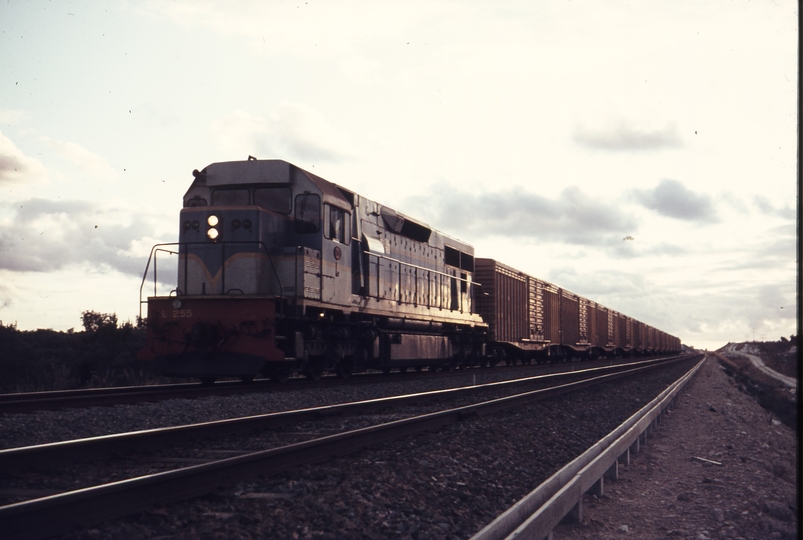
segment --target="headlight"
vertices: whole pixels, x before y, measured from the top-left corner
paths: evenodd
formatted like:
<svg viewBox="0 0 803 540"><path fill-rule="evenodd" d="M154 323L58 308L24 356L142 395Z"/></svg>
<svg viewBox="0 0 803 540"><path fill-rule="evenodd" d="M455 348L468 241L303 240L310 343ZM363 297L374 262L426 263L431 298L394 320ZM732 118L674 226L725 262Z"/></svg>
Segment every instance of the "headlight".
<svg viewBox="0 0 803 540"><path fill-rule="evenodd" d="M207 233L208 238L212 240L216 240L219 235L219 234L218 230L214 228L210 228Z"/></svg>
<svg viewBox="0 0 803 540"><path fill-rule="evenodd" d="M210 215L207 221L209 226L214 227L218 225L219 221L219 219L214 215Z"/></svg>

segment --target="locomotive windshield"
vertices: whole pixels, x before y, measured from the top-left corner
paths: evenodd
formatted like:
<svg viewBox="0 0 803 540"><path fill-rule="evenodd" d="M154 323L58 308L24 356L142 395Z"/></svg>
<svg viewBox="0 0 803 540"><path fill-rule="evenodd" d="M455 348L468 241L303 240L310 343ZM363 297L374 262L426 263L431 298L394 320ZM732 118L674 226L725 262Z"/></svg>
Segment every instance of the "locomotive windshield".
<svg viewBox="0 0 803 540"><path fill-rule="evenodd" d="M249 205L249 191L246 189L215 189L212 194L212 206Z"/></svg>
<svg viewBox="0 0 803 540"><path fill-rule="evenodd" d="M289 214L291 211L291 190L287 187L275 187L271 188L259 188L254 190L254 204L263 208L284 214Z"/></svg>
<svg viewBox="0 0 803 540"><path fill-rule="evenodd" d="M315 233L320 230L321 212L320 197L316 194L305 193L296 196L295 205L295 231L300 234Z"/></svg>

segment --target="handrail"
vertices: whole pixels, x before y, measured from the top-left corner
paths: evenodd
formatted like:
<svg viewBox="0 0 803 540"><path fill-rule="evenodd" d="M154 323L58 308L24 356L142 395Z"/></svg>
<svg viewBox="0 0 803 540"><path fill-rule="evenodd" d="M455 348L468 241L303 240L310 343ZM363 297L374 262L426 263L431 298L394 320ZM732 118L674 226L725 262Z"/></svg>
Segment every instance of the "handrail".
<svg viewBox="0 0 803 540"><path fill-rule="evenodd" d="M154 296L157 296L157 284L158 280L157 269L157 260L156 255L160 252L181 256L183 247L184 260L185 264L185 285L184 290L186 291L187 272L186 267L189 251L188 246L198 245L208 247L220 246L223 257L223 263L222 268L225 268L225 244L255 244L260 247L269 260L270 265L279 287L279 295L280 299L284 298L284 289L275 264L270 254L266 245L260 241L230 241L226 242L211 243L207 242L176 242L155 244L151 249L141 283L139 295L140 300L139 313L139 319L142 320L142 305L148 301L143 299L142 296L145 283L147 279L151 261L153 259ZM179 246L179 251L174 251L167 249L161 249L166 246ZM225 273L222 276L221 290L225 294Z"/></svg>
<svg viewBox="0 0 803 540"><path fill-rule="evenodd" d="M685 385L697 372L706 360L706 356L682 377L666 389L648 404L625 421L617 428L552 476L473 536L470 540L497 540L519 538L532 538L538 540L545 538L572 508L582 504L582 497L588 489L601 479L611 466L615 466L617 459L639 441L641 436L660 416Z"/></svg>
<svg viewBox="0 0 803 540"><path fill-rule="evenodd" d="M365 252L370 257L374 257L379 261L380 259L399 264L398 277L399 297L397 301L400 303L418 304L416 300L412 302L403 302L401 294L402 286L401 281L402 277L401 266L415 269L414 277L415 281L415 285L414 292L417 299L418 287L418 271L420 270L451 279L453 279L460 283L466 283L466 301L470 300L471 294L470 290L475 285L470 279L449 274L445 272L402 261L398 259L372 252ZM462 297L462 293L458 291L458 299L459 311L462 313L465 307ZM427 306L443 308L443 301L440 302L438 306L434 306L430 300ZM431 286L429 278L428 283L429 296L431 299ZM377 264L377 282L380 278L379 273L379 264ZM366 269L366 273L370 276L370 264ZM379 296L379 290L377 287L377 299ZM367 290L365 296L371 296ZM473 313L470 308L466 311ZM441 281L441 286L443 285L443 281Z"/></svg>

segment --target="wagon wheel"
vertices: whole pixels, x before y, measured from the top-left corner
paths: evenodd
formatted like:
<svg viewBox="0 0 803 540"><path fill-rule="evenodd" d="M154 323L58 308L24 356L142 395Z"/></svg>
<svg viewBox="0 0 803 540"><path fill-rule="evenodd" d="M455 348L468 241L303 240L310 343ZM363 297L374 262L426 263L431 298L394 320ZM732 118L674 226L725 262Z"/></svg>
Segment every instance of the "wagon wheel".
<svg viewBox="0 0 803 540"><path fill-rule="evenodd" d="M324 371L324 356L311 356L308 362L307 366L305 370L305 374L308 379L314 381L318 381L322 378Z"/></svg>
<svg viewBox="0 0 803 540"><path fill-rule="evenodd" d="M285 368L281 368L276 370L270 374L270 380L276 383L281 384L286 383L289 378L290 374L290 370Z"/></svg>
<svg viewBox="0 0 803 540"><path fill-rule="evenodd" d="M305 372L305 376L310 380L316 382L322 378L323 374L323 368L314 367L309 369Z"/></svg>
<svg viewBox="0 0 803 540"><path fill-rule="evenodd" d="M345 358L338 362L335 372L337 377L345 380L349 378L352 374L352 363Z"/></svg>

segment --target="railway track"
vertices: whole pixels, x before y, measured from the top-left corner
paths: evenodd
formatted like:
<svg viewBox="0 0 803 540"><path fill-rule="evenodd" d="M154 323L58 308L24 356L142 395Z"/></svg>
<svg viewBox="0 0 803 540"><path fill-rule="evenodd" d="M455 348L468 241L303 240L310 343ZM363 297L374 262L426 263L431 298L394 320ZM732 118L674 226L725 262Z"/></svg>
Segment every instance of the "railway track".
<svg viewBox="0 0 803 540"><path fill-rule="evenodd" d="M420 373L366 373L354 374L347 381L333 376L325 376L321 381L310 381L302 377L296 377L281 385L266 379L258 379L246 383L238 380L228 380L218 381L213 384L189 383L52 391L0 394L0 414L22 413L43 410L52 410L160 401L170 399L192 399L210 396L219 396L304 389L318 387L323 384L331 386L370 383L389 380L388 375L394 380L404 380L427 377L434 378L450 376L450 372L429 372ZM493 368L470 368L462 372L483 374L504 373L517 369L526 369L531 372L550 373L609 365L617 365L631 361L620 360L600 360L588 362L574 362L545 365L501 366Z"/></svg>
<svg viewBox="0 0 803 540"><path fill-rule="evenodd" d="M579 371L568 374L531 377L520 380L345 404L192 425L0 451L0 475L36 467L46 462L50 466L81 460L97 460L109 455L151 448L163 448L181 441L193 445L200 438L239 435L256 430L274 429L316 421L324 426L333 418L354 417L357 424L369 424L332 434L319 435L332 427L316 427L306 440L177 469L155 473L11 504L0 507L0 529L10 538L42 538L79 527L137 512L153 504L185 499L209 492L222 485L284 470L289 467L322 460L383 442L437 429L464 420L490 414L621 377L633 376L675 360L671 359ZM449 400L449 408L420 412L421 406L434 400ZM412 403L416 407L405 412L405 418L385 422L388 410L398 417L398 407L410 407ZM455 406L456 398L469 403ZM548 386L533 390L534 385Z"/></svg>

